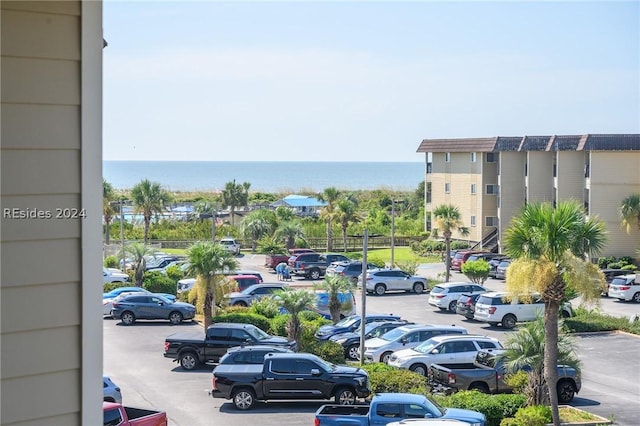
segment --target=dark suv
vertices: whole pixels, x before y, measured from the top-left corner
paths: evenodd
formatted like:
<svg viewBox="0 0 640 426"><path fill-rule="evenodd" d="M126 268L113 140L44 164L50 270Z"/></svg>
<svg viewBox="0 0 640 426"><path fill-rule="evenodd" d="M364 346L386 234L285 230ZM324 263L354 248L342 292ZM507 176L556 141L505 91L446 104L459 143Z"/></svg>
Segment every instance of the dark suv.
<svg viewBox="0 0 640 426"><path fill-rule="evenodd" d="M342 262L339 262L335 267L331 266L327 268L326 275L329 276L339 276L344 277L348 279L354 284L356 284L358 280L358 276L362 273L362 262L358 261L351 262L346 261ZM376 269L377 267L376 265L369 263L367 265L367 270Z"/></svg>
<svg viewBox="0 0 640 426"><path fill-rule="evenodd" d="M339 333L351 332L359 328L361 323L361 315L352 315L340 320L337 324L321 326L316 333L315 336L318 340L327 340L332 336ZM389 314L365 314L365 324L382 321L395 321L400 320L400 316Z"/></svg>

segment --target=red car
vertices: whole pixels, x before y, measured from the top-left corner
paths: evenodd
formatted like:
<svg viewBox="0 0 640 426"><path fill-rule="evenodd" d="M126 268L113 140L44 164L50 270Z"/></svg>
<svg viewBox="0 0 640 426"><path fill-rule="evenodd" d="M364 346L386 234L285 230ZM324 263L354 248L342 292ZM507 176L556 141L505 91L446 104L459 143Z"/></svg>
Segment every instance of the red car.
<svg viewBox="0 0 640 426"><path fill-rule="evenodd" d="M482 253L481 251L465 250L467 251L458 251L455 255L451 261L451 269L454 270L460 271L462 266L467 259L473 254Z"/></svg>

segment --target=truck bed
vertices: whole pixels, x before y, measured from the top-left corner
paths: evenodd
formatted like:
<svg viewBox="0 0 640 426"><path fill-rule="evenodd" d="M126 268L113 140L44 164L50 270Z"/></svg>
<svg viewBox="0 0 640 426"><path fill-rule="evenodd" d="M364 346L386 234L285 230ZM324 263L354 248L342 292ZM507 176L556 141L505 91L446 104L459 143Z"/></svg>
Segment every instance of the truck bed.
<svg viewBox="0 0 640 426"><path fill-rule="evenodd" d="M316 415L338 415L345 416L343 415L354 416L366 416L368 413L371 406L363 404L349 405L326 404L321 406L316 413Z"/></svg>

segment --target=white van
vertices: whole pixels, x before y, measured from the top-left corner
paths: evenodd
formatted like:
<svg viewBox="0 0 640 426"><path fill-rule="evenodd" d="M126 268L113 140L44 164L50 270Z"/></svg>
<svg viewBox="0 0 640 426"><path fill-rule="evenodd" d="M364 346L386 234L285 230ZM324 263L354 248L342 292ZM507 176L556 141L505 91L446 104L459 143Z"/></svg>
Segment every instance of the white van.
<svg viewBox="0 0 640 426"><path fill-rule="evenodd" d="M474 319L478 321L486 322L492 325L496 325L501 324L503 328L511 329L515 327L517 322L535 321L537 315L543 313L544 309L544 303L538 294L532 294L529 300L524 300L513 297L506 292L488 292L480 295L475 306ZM570 303L566 303L560 307L562 317L569 317L573 315Z"/></svg>

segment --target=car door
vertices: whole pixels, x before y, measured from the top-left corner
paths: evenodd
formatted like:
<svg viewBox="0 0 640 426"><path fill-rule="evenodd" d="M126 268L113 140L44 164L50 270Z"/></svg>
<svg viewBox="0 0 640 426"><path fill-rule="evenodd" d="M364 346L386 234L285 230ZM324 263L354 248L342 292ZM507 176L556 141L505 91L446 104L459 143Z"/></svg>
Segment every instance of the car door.
<svg viewBox="0 0 640 426"><path fill-rule="evenodd" d="M135 296L128 297L124 303L134 314L136 318L141 319L146 319L150 318L151 313L150 302L151 304L150 297L145 295L141 295Z"/></svg>
<svg viewBox="0 0 640 426"><path fill-rule="evenodd" d="M208 358L213 358L217 359L226 353L228 348L231 346L230 339L230 334L231 330L228 328L214 328L207 329L207 335L205 341L205 353Z"/></svg>
<svg viewBox="0 0 640 426"><path fill-rule="evenodd" d="M406 275L401 271L393 270L389 270L391 271L386 271L387 280L389 284L388 289L391 290L404 290L407 284L407 280L405 280Z"/></svg>
<svg viewBox="0 0 640 426"><path fill-rule="evenodd" d="M266 397L282 399L293 398L318 398L326 385L322 379L324 375L324 370L320 369L318 365L308 360L300 360L280 359L276 358L269 361L268 366L269 370L266 378L263 383L263 389ZM311 370L317 370L319 374L313 374Z"/></svg>
<svg viewBox="0 0 640 426"><path fill-rule="evenodd" d="M153 319L163 319L168 317L168 312L169 308L167 305L167 301L155 296L150 296L148 305L146 307L147 311L146 318Z"/></svg>
<svg viewBox="0 0 640 426"><path fill-rule="evenodd" d="M525 321L534 321L539 312L541 315L544 311L544 303L539 296L533 296L533 299L529 300L522 301L518 301L518 320Z"/></svg>

